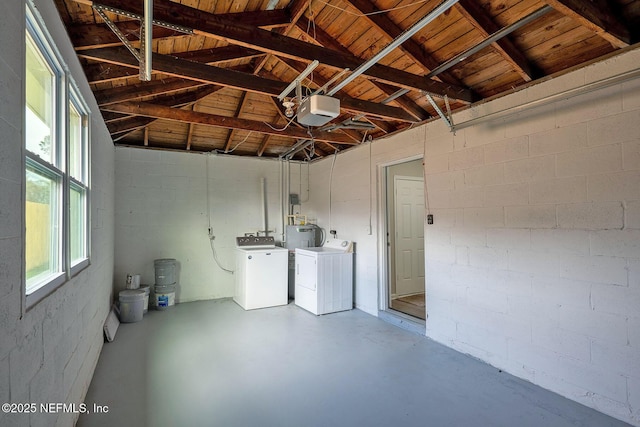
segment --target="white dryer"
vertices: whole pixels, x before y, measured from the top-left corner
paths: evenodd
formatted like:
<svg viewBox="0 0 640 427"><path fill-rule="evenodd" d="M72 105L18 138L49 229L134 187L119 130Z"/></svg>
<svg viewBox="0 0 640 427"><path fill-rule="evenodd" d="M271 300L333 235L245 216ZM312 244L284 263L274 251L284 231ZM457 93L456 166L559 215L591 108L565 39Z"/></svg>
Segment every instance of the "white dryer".
<svg viewBox="0 0 640 427"><path fill-rule="evenodd" d="M353 306L353 246L352 242L334 239L327 241L323 247L296 248L295 253L295 304L300 307L316 315L326 314L340 311L351 310Z"/></svg>
<svg viewBox="0 0 640 427"><path fill-rule="evenodd" d="M273 237L251 237L236 237L237 247L236 260L234 301L247 310L276 306L288 304L288 249L276 247Z"/></svg>

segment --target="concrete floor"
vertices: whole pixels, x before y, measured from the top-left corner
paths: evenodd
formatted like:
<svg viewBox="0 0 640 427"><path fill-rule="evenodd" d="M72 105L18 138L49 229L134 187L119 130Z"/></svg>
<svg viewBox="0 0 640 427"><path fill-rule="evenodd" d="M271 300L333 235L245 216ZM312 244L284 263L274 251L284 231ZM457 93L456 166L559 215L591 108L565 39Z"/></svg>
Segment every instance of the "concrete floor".
<svg viewBox="0 0 640 427"><path fill-rule="evenodd" d="M94 404L109 406L109 413L82 415L77 426L184 426L301 427L324 426L490 426L547 427L576 426L587 427L622 426L626 424L509 375L481 362L357 310L316 317L294 305L245 312L230 299L182 304L162 312L149 312L141 323L121 324L114 342L105 344L85 402L91 411Z"/></svg>

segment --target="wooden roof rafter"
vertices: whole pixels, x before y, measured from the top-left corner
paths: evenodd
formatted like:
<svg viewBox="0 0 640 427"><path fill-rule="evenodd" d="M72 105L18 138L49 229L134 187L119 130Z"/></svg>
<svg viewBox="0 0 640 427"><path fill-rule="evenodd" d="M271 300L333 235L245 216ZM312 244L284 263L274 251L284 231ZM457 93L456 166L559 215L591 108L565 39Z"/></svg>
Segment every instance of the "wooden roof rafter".
<svg viewBox="0 0 640 427"><path fill-rule="evenodd" d="M513 68L526 83L530 81L539 74L519 49L508 38L504 37L493 43L493 45L499 53ZM500 30L499 26L487 15L479 4L474 0L460 0L454 7L467 19L467 21L472 25L482 34L483 38L487 38L492 34Z"/></svg>
<svg viewBox="0 0 640 427"><path fill-rule="evenodd" d="M631 42L630 30L613 14L606 0L593 0L589 1L577 0L545 0L545 2L559 12L578 21L582 25L600 36L609 42L615 47L622 48L629 46Z"/></svg>
<svg viewBox="0 0 640 427"><path fill-rule="evenodd" d="M195 34L211 37L265 52L298 60L309 61L317 60L324 65L342 69L347 67L355 70L363 61L355 56L335 51L246 24L230 22L217 15L209 13L167 0L154 0L154 18L184 27L192 28ZM375 64L364 75L386 82L392 85L412 90L421 90L466 102L474 102L475 95L467 88L447 84L403 71L392 67ZM131 4L125 0L101 0L103 4L137 14L141 14L141 5ZM91 5L92 0L74 0L78 2Z"/></svg>
<svg viewBox="0 0 640 427"><path fill-rule="evenodd" d="M198 124L223 128L229 128L267 134L296 139L309 138L310 131L315 140L332 142L349 145L354 145L353 141L348 137L324 131L302 129L291 127L285 130L279 130L274 126L263 122L192 111L168 107L152 103L127 101L122 103L108 105L103 108L107 111L116 112L181 122Z"/></svg>
<svg viewBox="0 0 640 427"><path fill-rule="evenodd" d="M237 89L270 95L278 95L287 85L286 83L232 70L185 60L167 55L153 54L154 69L165 74L201 82L232 87ZM395 120L413 122L415 119L400 108L385 105L344 96L337 96L340 100L343 108L366 113L377 117L390 118ZM113 64L135 68L139 66L137 60L130 54L126 48L103 48L77 52L80 56L91 59L108 62Z"/></svg>

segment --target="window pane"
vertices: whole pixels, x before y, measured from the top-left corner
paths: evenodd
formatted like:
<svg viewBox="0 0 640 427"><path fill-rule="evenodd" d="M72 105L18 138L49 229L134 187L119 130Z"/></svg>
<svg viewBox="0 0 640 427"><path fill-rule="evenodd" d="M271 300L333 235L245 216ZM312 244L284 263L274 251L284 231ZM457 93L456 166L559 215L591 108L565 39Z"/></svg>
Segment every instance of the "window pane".
<svg viewBox="0 0 640 427"><path fill-rule="evenodd" d="M54 82L55 75L29 36L27 34L26 53L26 114L25 119L26 127L25 131L26 149L50 163L56 165L56 154L52 139L54 138L54 119L55 105Z"/></svg>
<svg viewBox="0 0 640 427"><path fill-rule="evenodd" d="M70 191L70 241L69 239L71 263L72 265L86 258L86 246L85 241L86 231L86 201L85 193L84 189L72 187Z"/></svg>
<svg viewBox="0 0 640 427"><path fill-rule="evenodd" d="M82 117L71 101L69 107L69 163L69 171L70 175L79 181L84 182L82 163L83 157L83 135L84 131L82 123Z"/></svg>
<svg viewBox="0 0 640 427"><path fill-rule="evenodd" d="M25 211L26 217L26 262L27 294L35 290L53 274L61 271L58 255L59 251L59 236L58 215L59 185L57 181L43 175L32 169L26 169L26 207Z"/></svg>

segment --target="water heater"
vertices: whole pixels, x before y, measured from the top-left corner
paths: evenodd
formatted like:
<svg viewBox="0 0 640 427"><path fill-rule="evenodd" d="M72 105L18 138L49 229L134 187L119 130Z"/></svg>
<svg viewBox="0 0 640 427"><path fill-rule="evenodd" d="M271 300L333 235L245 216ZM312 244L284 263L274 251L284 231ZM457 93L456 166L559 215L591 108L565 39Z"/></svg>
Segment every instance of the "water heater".
<svg viewBox="0 0 640 427"><path fill-rule="evenodd" d="M318 227L311 225L287 225L286 230L286 248L292 251L297 248L317 247L317 233Z"/></svg>

